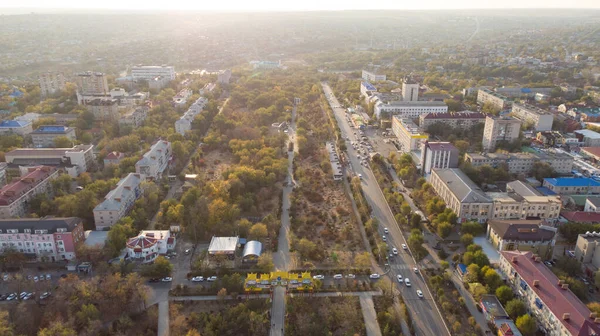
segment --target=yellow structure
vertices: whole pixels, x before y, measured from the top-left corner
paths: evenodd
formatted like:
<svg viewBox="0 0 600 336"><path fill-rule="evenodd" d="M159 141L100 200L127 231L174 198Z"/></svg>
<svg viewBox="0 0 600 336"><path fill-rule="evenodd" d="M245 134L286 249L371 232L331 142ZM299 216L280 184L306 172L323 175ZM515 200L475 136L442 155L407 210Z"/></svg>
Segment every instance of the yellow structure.
<svg viewBox="0 0 600 336"><path fill-rule="evenodd" d="M244 288L246 292L260 292L266 289L272 289L273 286L286 286L287 288L302 291L311 291L313 288L313 280L309 272L304 272L300 274L279 271L266 274L249 273L244 282Z"/></svg>

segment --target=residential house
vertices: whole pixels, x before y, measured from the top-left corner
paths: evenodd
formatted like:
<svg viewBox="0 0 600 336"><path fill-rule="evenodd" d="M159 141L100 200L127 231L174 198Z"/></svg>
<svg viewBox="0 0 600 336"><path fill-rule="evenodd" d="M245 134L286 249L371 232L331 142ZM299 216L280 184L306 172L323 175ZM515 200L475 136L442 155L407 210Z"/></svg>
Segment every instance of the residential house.
<svg viewBox="0 0 600 336"><path fill-rule="evenodd" d="M6 185L0 189L0 218L5 219L19 217L24 217L29 209L29 201L39 194L47 194L51 199L53 192L51 183L58 175L58 171L51 167L41 166L28 169L28 173L20 178Z"/></svg>
<svg viewBox="0 0 600 336"><path fill-rule="evenodd" d="M148 178L159 179L169 164L172 154L170 142L163 140L158 140L143 156L135 165L136 173L145 175Z"/></svg>
<svg viewBox="0 0 600 336"><path fill-rule="evenodd" d="M134 173L130 173L118 182L116 187L109 192L105 197L102 203L98 204L93 210L96 229L101 230L109 228L117 222L129 212L137 199L143 194L142 183L145 179L144 175Z"/></svg>

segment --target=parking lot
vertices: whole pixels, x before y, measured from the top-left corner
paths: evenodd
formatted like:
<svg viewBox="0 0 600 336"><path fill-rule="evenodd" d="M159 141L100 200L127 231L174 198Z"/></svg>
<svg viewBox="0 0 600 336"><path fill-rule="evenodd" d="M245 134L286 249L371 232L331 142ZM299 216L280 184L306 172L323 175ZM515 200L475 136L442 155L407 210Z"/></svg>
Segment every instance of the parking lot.
<svg viewBox="0 0 600 336"><path fill-rule="evenodd" d="M51 293L56 287L61 276L66 277L67 271L38 271L26 269L22 272L6 272L1 274L0 279L0 304L8 304L19 301L29 301L33 302L45 299L50 294L42 295L45 293Z"/></svg>

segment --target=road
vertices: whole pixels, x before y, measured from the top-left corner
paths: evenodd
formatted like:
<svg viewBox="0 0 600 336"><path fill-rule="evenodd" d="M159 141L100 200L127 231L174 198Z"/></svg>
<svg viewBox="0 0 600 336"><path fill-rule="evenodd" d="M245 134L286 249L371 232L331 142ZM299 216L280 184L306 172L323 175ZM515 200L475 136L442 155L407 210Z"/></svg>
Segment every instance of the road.
<svg viewBox="0 0 600 336"><path fill-rule="evenodd" d="M398 247L399 254L389 261L391 279L397 286L412 316L416 334L425 336L434 335L450 335L443 319L423 279L419 274L414 272L413 268L418 266L409 251L402 250L401 246L406 242L398 226L381 190L378 185L373 174L369 168L362 165L357 157L358 153L349 145L347 149L352 169L357 175L362 173L362 187L366 198L372 208L372 217L378 219L380 235L384 235L383 228L387 227L390 233L386 235L389 248ZM330 88L326 83L322 83L325 94L332 106L336 106L333 110L343 137L349 137L352 142L356 140L354 133L359 131L352 128L346 120L345 109L340 107L340 104ZM399 284L396 280L398 273L404 278L409 278L412 286L408 287L403 284ZM416 293L417 289L423 290L424 298L419 298Z"/></svg>
<svg viewBox="0 0 600 336"><path fill-rule="evenodd" d="M381 331L377 321L376 313L372 296L368 295L359 295L359 300L365 323L366 332L367 336L382 336Z"/></svg>

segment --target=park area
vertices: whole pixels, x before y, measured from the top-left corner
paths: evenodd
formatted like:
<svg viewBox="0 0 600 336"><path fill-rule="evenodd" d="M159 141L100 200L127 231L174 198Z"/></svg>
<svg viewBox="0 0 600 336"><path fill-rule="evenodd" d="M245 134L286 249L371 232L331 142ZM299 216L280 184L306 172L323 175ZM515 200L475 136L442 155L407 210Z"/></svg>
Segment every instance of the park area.
<svg viewBox="0 0 600 336"><path fill-rule="evenodd" d="M286 310L287 308L286 327L285 332L286 336L329 335L335 336L356 335L364 336L366 334L364 322L358 297L353 296L341 297L296 297L288 299Z"/></svg>

